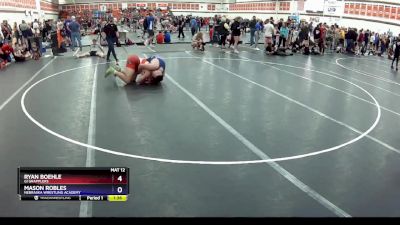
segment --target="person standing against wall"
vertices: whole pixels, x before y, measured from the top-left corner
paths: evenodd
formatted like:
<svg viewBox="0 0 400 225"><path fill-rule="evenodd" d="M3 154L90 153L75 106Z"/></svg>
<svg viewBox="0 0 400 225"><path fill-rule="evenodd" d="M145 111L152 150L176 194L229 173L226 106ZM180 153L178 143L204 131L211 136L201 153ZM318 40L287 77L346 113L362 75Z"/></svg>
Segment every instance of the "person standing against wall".
<svg viewBox="0 0 400 225"><path fill-rule="evenodd" d="M9 25L7 20L3 20L3 23L1 25L1 31L3 35L4 39L4 42L7 43L12 41L12 29L10 25Z"/></svg>
<svg viewBox="0 0 400 225"><path fill-rule="evenodd" d="M255 37L256 27L257 21L255 16L253 16L253 17L249 24L250 32L250 45L251 47L254 43L255 45L255 39L254 41Z"/></svg>
<svg viewBox="0 0 400 225"><path fill-rule="evenodd" d="M234 20L234 21L231 26L231 39L233 39L234 43L234 53L239 53L238 49L238 45L240 38L241 31L240 30L240 22L239 22L241 18L240 17L236 17Z"/></svg>
<svg viewBox="0 0 400 225"><path fill-rule="evenodd" d="M178 22L178 29L179 35L178 33L178 37L179 39L182 33L183 38L185 38L184 31L183 33L183 29L185 25L185 23L184 18L180 18Z"/></svg>
<svg viewBox="0 0 400 225"><path fill-rule="evenodd" d="M309 27L307 23L306 21L306 23L302 23L300 26L299 37L299 41L300 45L302 44L304 40L308 40L309 34Z"/></svg>
<svg viewBox="0 0 400 225"><path fill-rule="evenodd" d="M75 16L73 16L71 17L71 21L69 24L69 29L71 32L71 42L72 40L71 49L73 51L75 51L76 43L77 41L81 52L82 50L81 36L80 31L81 27L80 25L76 20Z"/></svg>
<svg viewBox="0 0 400 225"><path fill-rule="evenodd" d="M393 46L394 50L393 48L394 53L392 62L391 66L392 70L394 68L393 65L396 60L396 71L398 71L398 65L400 53L400 34L395 41L394 45Z"/></svg>
<svg viewBox="0 0 400 225"><path fill-rule="evenodd" d="M149 13L149 16L145 19L144 23L147 23L147 28L148 38L144 43L146 46L149 45L152 47L154 47L153 42L154 34L155 18L154 18L152 13Z"/></svg>
<svg viewBox="0 0 400 225"><path fill-rule="evenodd" d="M319 46L320 54L324 54L325 53L326 39L327 31L326 26L327 26L325 22L324 24L320 24L320 37L318 45Z"/></svg>
<svg viewBox="0 0 400 225"><path fill-rule="evenodd" d="M319 45L320 33L320 28L321 24L317 24L317 25L313 31L314 46L315 45Z"/></svg>
<svg viewBox="0 0 400 225"><path fill-rule="evenodd" d="M269 53L273 52L272 46L273 40L272 41L275 31L274 25L272 24L271 23L269 19L268 18L265 22L264 26L265 36L265 49L267 53Z"/></svg>
<svg viewBox="0 0 400 225"><path fill-rule="evenodd" d="M289 31L286 23L284 22L283 22L280 28L280 36L279 40L278 47L280 47L282 42L283 42L283 48L286 48L286 40L288 39Z"/></svg>
<svg viewBox="0 0 400 225"><path fill-rule="evenodd" d="M222 17L221 20L221 24L220 22L218 34L220 35L220 42L219 44L223 50L225 48L226 40L226 39L229 34L229 26L225 17Z"/></svg>
<svg viewBox="0 0 400 225"><path fill-rule="evenodd" d="M369 46L367 45L369 44L370 32L368 28L367 30L364 34L364 45L365 49L368 49Z"/></svg>
<svg viewBox="0 0 400 225"><path fill-rule="evenodd" d="M261 50L258 47L258 43L261 36L261 32L263 31L263 24L262 20L259 19L257 23L256 22L255 30L256 28L255 35L255 50Z"/></svg>
<svg viewBox="0 0 400 225"><path fill-rule="evenodd" d="M116 61L116 64L118 64L118 59L116 55L114 47L114 43L116 43L118 36L118 29L115 23L114 22L113 18L110 18L108 23L105 25L103 30L106 35L106 39L108 47L107 58L107 62L110 62L110 54L112 53Z"/></svg>
<svg viewBox="0 0 400 225"><path fill-rule="evenodd" d="M70 16L68 16L67 19L64 20L64 24L63 28L65 29L64 32L65 32L64 35L65 42L69 45L71 45L71 31L69 29L69 23L73 22L72 21Z"/></svg>
<svg viewBox="0 0 400 225"><path fill-rule="evenodd" d="M191 31L193 37L196 33L197 31L197 22L195 18L193 17L190 21Z"/></svg>

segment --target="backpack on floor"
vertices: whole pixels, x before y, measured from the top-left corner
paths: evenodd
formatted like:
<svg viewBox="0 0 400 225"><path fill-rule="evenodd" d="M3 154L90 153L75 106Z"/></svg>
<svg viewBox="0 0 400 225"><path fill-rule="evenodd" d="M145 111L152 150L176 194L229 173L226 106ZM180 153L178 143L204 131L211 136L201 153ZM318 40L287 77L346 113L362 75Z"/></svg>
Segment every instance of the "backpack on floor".
<svg viewBox="0 0 400 225"><path fill-rule="evenodd" d="M310 54L310 50L309 47L305 47L304 50L304 55L309 55Z"/></svg>
<svg viewBox="0 0 400 225"><path fill-rule="evenodd" d="M125 43L127 46L134 45L134 42L128 38L127 38L125 42Z"/></svg>
<svg viewBox="0 0 400 225"><path fill-rule="evenodd" d="M362 46L361 51L362 54L365 54L367 50L365 46Z"/></svg>
<svg viewBox="0 0 400 225"><path fill-rule="evenodd" d="M286 48L278 48L276 52L275 50L275 54L281 56L292 56L293 54L293 53L289 51L288 52Z"/></svg>

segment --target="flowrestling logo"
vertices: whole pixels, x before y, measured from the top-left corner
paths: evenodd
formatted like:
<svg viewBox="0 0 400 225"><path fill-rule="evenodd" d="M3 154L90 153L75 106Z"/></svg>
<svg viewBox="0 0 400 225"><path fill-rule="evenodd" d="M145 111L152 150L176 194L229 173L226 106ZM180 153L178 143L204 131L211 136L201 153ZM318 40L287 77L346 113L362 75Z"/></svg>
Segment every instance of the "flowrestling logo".
<svg viewBox="0 0 400 225"><path fill-rule="evenodd" d="M326 14L340 16L344 13L344 1L342 0L325 0L324 5L324 14Z"/></svg>
<svg viewBox="0 0 400 225"><path fill-rule="evenodd" d="M336 8L334 7L329 7L327 8L328 12L333 13L337 12L336 11Z"/></svg>

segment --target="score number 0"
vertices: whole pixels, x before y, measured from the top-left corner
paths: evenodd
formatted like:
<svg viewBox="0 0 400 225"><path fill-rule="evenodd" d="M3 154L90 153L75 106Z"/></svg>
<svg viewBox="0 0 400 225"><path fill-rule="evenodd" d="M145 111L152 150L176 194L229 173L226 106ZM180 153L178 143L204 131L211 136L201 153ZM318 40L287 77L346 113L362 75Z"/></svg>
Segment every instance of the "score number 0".
<svg viewBox="0 0 400 225"><path fill-rule="evenodd" d="M122 193L123 190L122 187L117 187L117 191L118 193ZM122 176L121 175L116 179L120 182L122 182Z"/></svg>

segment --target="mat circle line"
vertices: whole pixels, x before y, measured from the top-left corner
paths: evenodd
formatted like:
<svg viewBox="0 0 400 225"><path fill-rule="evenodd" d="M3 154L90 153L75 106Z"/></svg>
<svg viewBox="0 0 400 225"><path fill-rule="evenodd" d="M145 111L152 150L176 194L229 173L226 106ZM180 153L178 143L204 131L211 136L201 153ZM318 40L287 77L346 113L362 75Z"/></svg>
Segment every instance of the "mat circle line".
<svg viewBox="0 0 400 225"><path fill-rule="evenodd" d="M378 101L366 90L356 84L344 79L340 79L356 87L366 93L374 102L377 109L377 116L371 127L358 136L346 142L329 148L308 153L285 157L256 160L236 161L220 161L186 160L179 160L162 158L143 156L125 153L92 145L78 141L62 135L46 127L30 115L25 105L25 100L28 93L38 84L48 79L58 76L67 72L76 70L88 67L101 65L107 62L101 63L91 64L74 68L61 71L45 77L37 81L27 88L23 94L20 102L22 110L26 117L30 120L37 126L48 133L67 142L102 152L115 155L138 159L161 162L167 163L182 164L212 165L233 165L254 164L284 161L309 157L333 151L340 149L361 139L370 133L378 124L381 116L381 110ZM323 73L311 69L276 63L266 62L262 61L250 60L251 62L272 64L312 71L319 73ZM219 59L227 60L244 61L248 62L249 60L242 59L220 58L201 58L206 60ZM166 57L163 59L198 59L198 57ZM120 61L126 61L125 59Z"/></svg>

